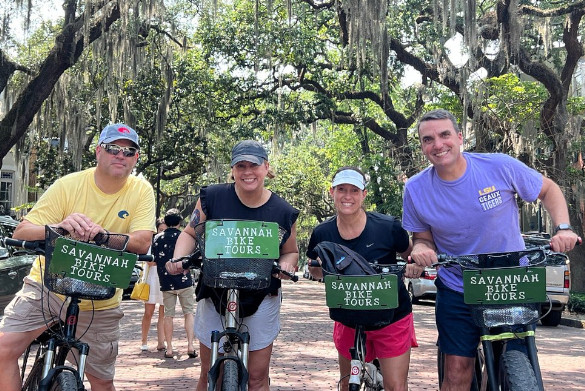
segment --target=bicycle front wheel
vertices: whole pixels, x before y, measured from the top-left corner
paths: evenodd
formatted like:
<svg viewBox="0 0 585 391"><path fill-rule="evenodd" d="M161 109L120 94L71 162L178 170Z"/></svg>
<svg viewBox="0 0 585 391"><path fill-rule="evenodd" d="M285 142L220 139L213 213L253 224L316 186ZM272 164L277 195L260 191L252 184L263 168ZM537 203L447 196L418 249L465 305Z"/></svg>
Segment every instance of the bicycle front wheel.
<svg viewBox="0 0 585 391"><path fill-rule="evenodd" d="M57 375L52 382L49 388L50 391L78 391L76 375L69 371L63 371Z"/></svg>
<svg viewBox="0 0 585 391"><path fill-rule="evenodd" d="M511 391L534 390L538 390L539 388L533 368L527 356L524 352L516 350L507 350L502 356L502 370L503 374L502 385L502 390Z"/></svg>
<svg viewBox="0 0 585 391"><path fill-rule="evenodd" d="M224 360L223 367L222 391L235 391L239 390L239 376L238 365L236 361L229 359Z"/></svg>

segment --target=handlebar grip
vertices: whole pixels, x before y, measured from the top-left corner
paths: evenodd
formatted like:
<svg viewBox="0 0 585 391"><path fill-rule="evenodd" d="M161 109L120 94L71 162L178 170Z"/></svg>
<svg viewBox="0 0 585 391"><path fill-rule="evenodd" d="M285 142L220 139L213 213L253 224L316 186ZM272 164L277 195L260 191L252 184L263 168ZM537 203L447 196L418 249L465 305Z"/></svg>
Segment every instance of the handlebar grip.
<svg viewBox="0 0 585 391"><path fill-rule="evenodd" d="M282 269L279 265L277 261L276 260L273 264L273 273L280 273L289 277L291 281L296 282L298 281L298 276L296 276L295 272L289 272L285 270Z"/></svg>
<svg viewBox="0 0 585 391"><path fill-rule="evenodd" d="M281 269L278 271L283 274L289 277L291 281L296 282L298 281L298 277L294 272L292 273L289 272Z"/></svg>
<svg viewBox="0 0 585 391"><path fill-rule="evenodd" d="M138 257L138 261L145 262L154 262L154 256L151 254L139 254Z"/></svg>
<svg viewBox="0 0 585 391"><path fill-rule="evenodd" d="M196 251L190 254L172 261L173 262L181 262L181 267L185 270L187 270L191 268L200 268L201 266L201 252L198 248Z"/></svg>
<svg viewBox="0 0 585 391"><path fill-rule="evenodd" d="M45 241L28 241L15 239L7 237L3 239L4 244L7 245L15 247L23 248L31 250L38 250L44 242Z"/></svg>
<svg viewBox="0 0 585 391"><path fill-rule="evenodd" d="M322 265L316 260L311 260L313 259L309 260L308 266L313 267L319 267Z"/></svg>

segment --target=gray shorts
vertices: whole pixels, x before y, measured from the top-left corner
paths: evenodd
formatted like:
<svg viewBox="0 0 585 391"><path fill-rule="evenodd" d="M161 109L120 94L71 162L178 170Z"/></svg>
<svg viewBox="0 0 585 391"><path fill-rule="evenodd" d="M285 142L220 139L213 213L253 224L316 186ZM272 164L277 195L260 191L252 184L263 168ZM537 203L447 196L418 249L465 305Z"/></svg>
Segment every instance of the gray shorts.
<svg viewBox="0 0 585 391"><path fill-rule="evenodd" d="M78 318L77 337L82 341L89 344L90 350L86 364L86 372L98 378L106 380L113 380L115 372L115 363L118 352L119 328L120 321L124 315L120 307L96 311L81 311ZM0 331L10 333L31 331L53 324L59 317L64 320L66 313L67 303L38 283L25 277L23 287L6 308L0 326ZM70 355L69 359L72 363L76 362L74 356Z"/></svg>
<svg viewBox="0 0 585 391"><path fill-rule="evenodd" d="M241 324L241 329L249 331L250 337L250 351L254 351L262 349L270 345L276 338L280 331L280 322L281 292L280 289L278 295L270 296L266 296L255 313L248 317L243 318ZM210 298L201 300L197 304L194 326L197 339L204 345L209 348L211 347L211 332L214 330L224 330L225 318L216 311L212 301ZM219 344L221 349L222 343Z"/></svg>
<svg viewBox="0 0 585 391"><path fill-rule="evenodd" d="M189 314L193 314L194 310L195 300L195 292L194 285L186 288L176 290L162 291L163 298L164 312L165 317L175 317L175 310L177 299L178 298L184 315Z"/></svg>

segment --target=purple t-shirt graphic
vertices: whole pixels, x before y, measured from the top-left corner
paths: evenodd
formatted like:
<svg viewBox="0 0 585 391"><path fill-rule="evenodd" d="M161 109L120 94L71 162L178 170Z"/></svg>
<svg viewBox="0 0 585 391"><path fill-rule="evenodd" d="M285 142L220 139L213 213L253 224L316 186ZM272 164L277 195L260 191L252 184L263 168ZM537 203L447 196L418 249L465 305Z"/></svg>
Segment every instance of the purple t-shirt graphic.
<svg viewBox="0 0 585 391"><path fill-rule="evenodd" d="M516 199L516 194L528 203L536 200L542 187L543 178L540 173L517 160L505 154L464 153L462 153L468 164L464 175L454 181L445 181L439 177L434 167L429 167L409 179L405 185L403 204L403 227L410 232L431 232L438 252L454 255L512 251L523 249L525 246L520 232L519 215ZM450 288L462 293L463 289L461 270L452 267L439 269L439 277Z"/></svg>

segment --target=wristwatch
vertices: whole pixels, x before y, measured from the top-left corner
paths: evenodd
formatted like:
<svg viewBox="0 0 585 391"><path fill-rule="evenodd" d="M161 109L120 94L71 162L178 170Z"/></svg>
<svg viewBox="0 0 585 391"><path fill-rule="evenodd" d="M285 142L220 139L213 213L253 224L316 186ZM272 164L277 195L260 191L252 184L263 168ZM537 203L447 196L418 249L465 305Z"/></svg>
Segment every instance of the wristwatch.
<svg viewBox="0 0 585 391"><path fill-rule="evenodd" d="M569 230L573 231L573 227L569 224L565 223L560 223L554 230L555 235L558 231L563 230Z"/></svg>

